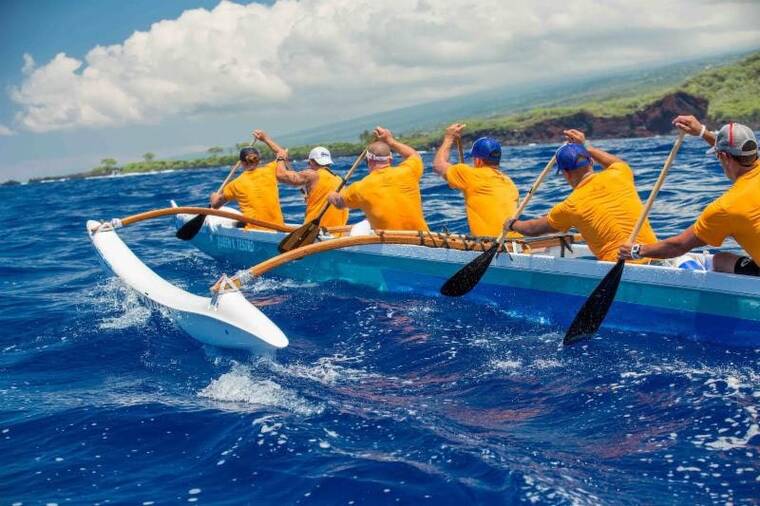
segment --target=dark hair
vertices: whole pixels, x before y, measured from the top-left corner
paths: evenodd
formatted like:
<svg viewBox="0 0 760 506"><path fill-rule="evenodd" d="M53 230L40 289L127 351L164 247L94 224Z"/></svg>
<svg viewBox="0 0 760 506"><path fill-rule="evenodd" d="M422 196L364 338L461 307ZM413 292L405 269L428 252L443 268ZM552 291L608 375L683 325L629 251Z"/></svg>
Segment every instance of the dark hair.
<svg viewBox="0 0 760 506"><path fill-rule="evenodd" d="M239 155L239 160L244 163L247 159L247 155L256 155L260 160L261 156L260 153L257 148L251 147L246 147L241 149Z"/></svg>
<svg viewBox="0 0 760 506"><path fill-rule="evenodd" d="M737 161L740 165L747 167L753 165L758 158L758 154L757 150L758 148L757 143L751 140L747 140L742 147L742 151L747 151L751 150L755 153L748 155L738 156L730 155L733 159Z"/></svg>

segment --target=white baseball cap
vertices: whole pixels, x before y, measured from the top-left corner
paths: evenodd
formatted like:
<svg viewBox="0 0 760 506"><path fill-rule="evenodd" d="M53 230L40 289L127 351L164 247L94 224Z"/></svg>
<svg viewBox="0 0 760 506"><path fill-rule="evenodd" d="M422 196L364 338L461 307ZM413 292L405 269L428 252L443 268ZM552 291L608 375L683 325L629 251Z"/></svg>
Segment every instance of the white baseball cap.
<svg viewBox="0 0 760 506"><path fill-rule="evenodd" d="M321 146L317 146L310 151L308 158L310 160L314 160L318 165L323 166L332 165L333 163L330 152L327 148Z"/></svg>

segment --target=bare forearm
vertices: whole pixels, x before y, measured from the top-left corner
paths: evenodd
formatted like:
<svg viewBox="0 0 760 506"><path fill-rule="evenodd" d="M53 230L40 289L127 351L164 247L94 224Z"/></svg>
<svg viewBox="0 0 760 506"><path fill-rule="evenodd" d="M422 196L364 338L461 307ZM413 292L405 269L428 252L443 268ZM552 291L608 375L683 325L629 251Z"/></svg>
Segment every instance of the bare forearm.
<svg viewBox="0 0 760 506"><path fill-rule="evenodd" d="M450 153L453 143L453 138L445 137L443 141L436 153L433 164L434 169L440 176L445 178L447 171L451 164L450 161Z"/></svg>
<svg viewBox="0 0 760 506"><path fill-rule="evenodd" d="M682 244L670 241L668 239L649 245L642 245L639 254L642 257L661 259L672 258L680 256L689 251L689 248L685 248Z"/></svg>
<svg viewBox="0 0 760 506"><path fill-rule="evenodd" d="M210 199L210 206L215 209L219 208L220 207L226 203L226 201L221 193L216 193L216 192L211 194Z"/></svg>
<svg viewBox="0 0 760 506"><path fill-rule="evenodd" d="M407 158L411 156L420 156L415 149L395 139L391 139L388 143L391 149L399 154L403 158Z"/></svg>
<svg viewBox="0 0 760 506"><path fill-rule="evenodd" d="M338 192L333 192L328 195L328 200L330 204L339 209L344 209L346 206L345 200L343 198Z"/></svg>
<svg viewBox="0 0 760 506"><path fill-rule="evenodd" d="M696 236L693 231L693 227L689 227L688 229L678 235L657 242L652 244L642 245L639 253L641 257L656 258L673 258L684 254L694 248L707 245L703 241Z"/></svg>
<svg viewBox="0 0 760 506"><path fill-rule="evenodd" d="M267 136L261 139L269 148L270 148L273 153L276 153L283 150L283 148L270 137L268 136Z"/></svg>
<svg viewBox="0 0 760 506"><path fill-rule="evenodd" d="M588 145L590 146L585 147L594 160L605 168L609 167L613 163L621 162L622 159L598 148Z"/></svg>
<svg viewBox="0 0 760 506"><path fill-rule="evenodd" d="M278 161L276 169L276 177L279 182L294 186L302 186L308 183L308 178L298 172L288 169L284 161Z"/></svg>
<svg viewBox="0 0 760 506"><path fill-rule="evenodd" d="M549 225L547 217L536 218L536 219L521 221L519 220L514 222L511 229L526 236L537 236L557 232L554 228Z"/></svg>

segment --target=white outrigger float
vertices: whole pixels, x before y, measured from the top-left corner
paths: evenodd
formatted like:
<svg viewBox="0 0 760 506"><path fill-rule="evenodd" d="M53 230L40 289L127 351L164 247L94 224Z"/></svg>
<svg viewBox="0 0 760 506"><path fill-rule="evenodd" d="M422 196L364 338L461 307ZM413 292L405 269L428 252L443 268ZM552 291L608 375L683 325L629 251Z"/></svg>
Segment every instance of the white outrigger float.
<svg viewBox="0 0 760 506"><path fill-rule="evenodd" d="M166 308L179 326L194 338L216 346L247 349L258 353L284 348L289 342L280 329L253 305L234 287L271 270L278 276L312 282L343 281L381 291L439 296L440 287L451 275L482 252L491 243L474 240L461 242L462 236L442 234L393 233L355 237L329 238L286 254L288 260L302 258L297 262L279 260L277 246L286 231L245 230L238 225L236 210L209 211L196 208L161 209L160 215L175 214L178 228L192 218L195 211L226 216L210 216L192 242L201 251L235 269L260 264L231 278L221 278L225 289L211 298L196 296L168 283L143 264L118 237L115 230L122 222L88 222L89 235L107 267L151 304ZM752 277L663 266L628 265L614 303L604 323L605 328L663 335L736 347L760 348L760 280ZM463 300L478 304L494 304L510 308L512 313L536 316L556 330L565 329L590 292L607 273L612 263L596 261L584 244L574 244L571 251L562 243L572 235L533 243L533 251L524 250L519 243L512 243L512 254L497 256L481 281Z"/></svg>
<svg viewBox="0 0 760 506"><path fill-rule="evenodd" d="M203 297L186 292L165 280L145 265L126 245L116 233L113 222L87 221L88 233L105 266L117 276L147 304L164 310L179 327L196 339L204 343L221 347L242 349L264 354L286 347L289 341L281 330L267 317L253 305L235 287L230 286L210 297Z"/></svg>

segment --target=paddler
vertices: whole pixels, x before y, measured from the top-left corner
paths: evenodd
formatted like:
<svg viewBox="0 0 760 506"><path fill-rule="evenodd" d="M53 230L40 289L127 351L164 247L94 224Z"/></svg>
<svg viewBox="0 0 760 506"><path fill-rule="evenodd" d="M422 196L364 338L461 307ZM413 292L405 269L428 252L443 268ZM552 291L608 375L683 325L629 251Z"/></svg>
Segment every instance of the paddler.
<svg viewBox="0 0 760 506"><path fill-rule="evenodd" d="M499 142L492 138L482 137L474 142L470 151L473 161L473 166L462 163L450 164L450 153L453 143L461 138L465 125L460 123L455 123L446 128L442 143L435 155L433 166L435 171L448 183L451 188L459 190L464 194L466 211L470 233L475 236L488 236L495 237L499 235L506 220L514 216L518 205L519 193L517 187L509 177L500 170L502 151Z"/></svg>
<svg viewBox="0 0 760 506"><path fill-rule="evenodd" d="M362 179L345 188L340 193L332 192L327 199L339 209L348 208L358 208L364 212L372 229L428 231L428 227L423 216L419 182L423 172L423 161L415 149L395 139L390 131L378 126L374 131L377 141L369 144L366 156L369 174ZM397 166L392 166L392 152L398 153L404 160Z"/></svg>
<svg viewBox="0 0 760 506"><path fill-rule="evenodd" d="M212 208L218 208L230 201L237 201L241 212L247 217L275 224L284 225L283 215L280 207L279 194L276 173L277 162L273 161L260 167L261 157L259 150L254 147L246 147L240 150L239 157L243 170L242 174L224 187L221 193L214 192L210 196L210 204ZM263 132L256 130L253 135L258 139L265 141ZM247 223L245 229L260 229L262 228Z"/></svg>
<svg viewBox="0 0 760 506"><path fill-rule="evenodd" d="M327 196L341 184L341 177L335 174L330 170L333 163L330 152L326 147L318 146L310 151L308 158L308 168L300 171L291 170L287 165L288 151L280 146L265 131L257 130L253 133L269 146L276 154L276 177L279 182L292 186L304 188L306 205L304 224L316 218L327 202ZM341 226L346 224L348 220L348 209L338 209L331 206L320 221L320 225L326 227Z"/></svg>
<svg viewBox="0 0 760 506"><path fill-rule="evenodd" d="M504 225L505 230L518 232L528 236L535 236L566 231L573 226L580 232L590 249L599 260L616 261L621 244L625 243L643 209L642 203L635 188L633 171L625 161L611 154L587 144L584 132L574 129L564 131L568 143L560 147L556 152L557 167L573 190L565 200L556 205L543 217L525 221L509 220ZM655 235L647 219L639 233L638 242L648 244L656 242ZM594 161L604 168L599 173L594 170ZM635 260L642 263L647 260Z"/></svg>
<svg viewBox="0 0 760 506"><path fill-rule="evenodd" d="M695 248L707 245L719 247L730 235L749 255L742 256L722 251L714 255L712 261L712 270L744 275L760 276L760 183L760 165L757 139L752 129L740 123L727 123L717 133L711 132L693 116L677 116L674 121L674 125L689 134L700 137L712 147L708 152L716 157L726 177L734 183L726 192L706 207L691 226L677 235L652 244L641 244L625 245L620 248L620 258L676 258Z"/></svg>

